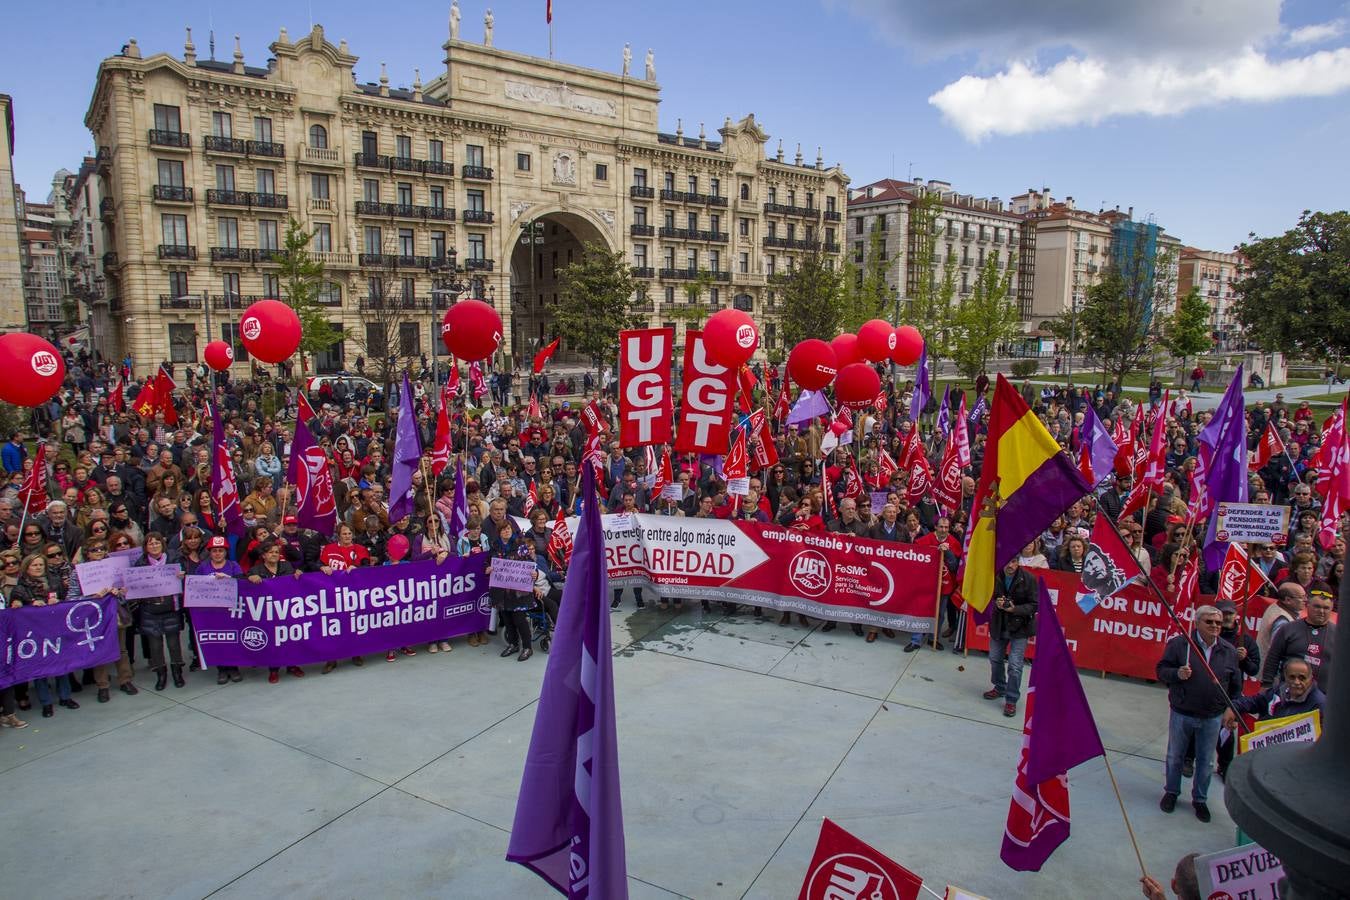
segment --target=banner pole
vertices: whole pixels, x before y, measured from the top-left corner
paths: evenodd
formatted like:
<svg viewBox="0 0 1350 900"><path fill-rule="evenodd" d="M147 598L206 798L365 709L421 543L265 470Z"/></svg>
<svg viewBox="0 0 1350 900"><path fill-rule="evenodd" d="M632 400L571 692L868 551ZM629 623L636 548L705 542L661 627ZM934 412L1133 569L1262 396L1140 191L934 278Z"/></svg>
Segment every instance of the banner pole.
<svg viewBox="0 0 1350 900"><path fill-rule="evenodd" d="M1144 862L1136 837L1124 805L1122 796L1109 759L1109 752L1103 748L1103 759L1106 765L1106 769L1122 814L1132 846L1134 850L1143 876L1148 878L1149 874Z"/></svg>
<svg viewBox="0 0 1350 900"><path fill-rule="evenodd" d="M931 645L933 649L937 650L941 622L942 598L942 584L945 571L945 558L942 548L937 549L939 566L936 580L935 601L935 614Z"/></svg>

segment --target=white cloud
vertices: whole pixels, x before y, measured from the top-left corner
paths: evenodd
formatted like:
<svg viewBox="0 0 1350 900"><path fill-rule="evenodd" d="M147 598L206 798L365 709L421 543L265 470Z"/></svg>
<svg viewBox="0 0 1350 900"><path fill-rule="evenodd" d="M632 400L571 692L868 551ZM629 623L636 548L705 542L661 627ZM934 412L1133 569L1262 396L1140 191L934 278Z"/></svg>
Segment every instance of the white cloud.
<svg viewBox="0 0 1350 900"><path fill-rule="evenodd" d="M1340 19L1302 27L1290 31L1286 38L1286 43L1292 46L1303 46L1324 43L1340 37L1345 34L1347 24L1345 20Z"/></svg>
<svg viewBox="0 0 1350 900"><path fill-rule="evenodd" d="M1044 69L1027 62L1012 63L1003 71L988 77L967 75L938 91L928 99L968 140L978 141L995 134L1020 134L1080 124L1096 124L1112 117L1128 115L1175 115L1193 108L1234 101L1265 102L1295 97L1326 96L1350 89L1350 48L1321 51L1300 58L1274 60L1249 47L1223 61L1193 68L1162 60L1113 60L1075 56Z"/></svg>

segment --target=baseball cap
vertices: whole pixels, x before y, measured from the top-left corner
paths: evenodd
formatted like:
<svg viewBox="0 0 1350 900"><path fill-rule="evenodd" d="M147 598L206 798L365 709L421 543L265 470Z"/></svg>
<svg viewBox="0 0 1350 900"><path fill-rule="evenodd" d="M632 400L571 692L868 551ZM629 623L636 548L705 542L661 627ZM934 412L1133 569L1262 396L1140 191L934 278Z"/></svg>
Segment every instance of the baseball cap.
<svg viewBox="0 0 1350 900"><path fill-rule="evenodd" d="M298 518L293 515L288 515L283 518L283 525L298 524Z"/></svg>
<svg viewBox="0 0 1350 900"><path fill-rule="evenodd" d="M211 537L207 543L207 550L220 548L223 549L228 549L228 542L226 538L222 536L217 535Z"/></svg>

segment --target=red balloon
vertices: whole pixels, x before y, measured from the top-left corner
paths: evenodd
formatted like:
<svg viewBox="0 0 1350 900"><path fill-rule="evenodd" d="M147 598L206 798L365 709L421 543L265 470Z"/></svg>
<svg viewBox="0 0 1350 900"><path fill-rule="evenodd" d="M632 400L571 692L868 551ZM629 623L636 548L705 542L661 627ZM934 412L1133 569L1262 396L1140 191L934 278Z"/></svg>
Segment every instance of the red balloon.
<svg viewBox="0 0 1350 900"><path fill-rule="evenodd" d="M881 362L889 359L896 343L895 329L886 320L874 319L865 323L858 331L858 347L863 357L870 362Z"/></svg>
<svg viewBox="0 0 1350 900"><path fill-rule="evenodd" d="M19 406L36 407L50 400L60 389L65 377L65 364L57 348L47 341L33 334L16 332L0 335L0 369L6 376L0 379L0 400Z"/></svg>
<svg viewBox="0 0 1350 900"><path fill-rule="evenodd" d="M858 409L870 406L874 403L881 387L880 378L872 365L860 362L850 364L841 368L835 381L835 394L840 403L851 408Z"/></svg>
<svg viewBox="0 0 1350 900"><path fill-rule="evenodd" d="M845 333L837 336L829 342L835 353L838 367L841 371L845 366L864 360L858 345L858 337L854 334Z"/></svg>
<svg viewBox="0 0 1350 900"><path fill-rule="evenodd" d="M829 384L835 377L837 369L836 357L831 345L822 340L813 338L800 342L790 351L786 365L787 371L793 381L805 390L820 390Z"/></svg>
<svg viewBox="0 0 1350 900"><path fill-rule="evenodd" d="M909 325L903 325L896 329L895 334L896 339L894 347L891 353L891 359L899 365L906 366L911 365L918 361L924 346L923 337L917 329Z"/></svg>
<svg viewBox="0 0 1350 900"><path fill-rule="evenodd" d="M209 368L217 372L227 370L234 361L233 349L228 342L221 340L208 342L204 349L204 359Z"/></svg>
<svg viewBox="0 0 1350 900"><path fill-rule="evenodd" d="M723 309L710 316L703 330L703 340L708 358L716 364L736 369L747 363L754 353L759 343L759 331L750 315L738 309Z"/></svg>
<svg viewBox="0 0 1350 900"><path fill-rule="evenodd" d="M469 362L479 361L490 357L498 350L502 339L503 325L501 317L491 305L479 299L463 299L452 305L443 317L442 338L450 354Z"/></svg>
<svg viewBox="0 0 1350 900"><path fill-rule="evenodd" d="M299 346L302 333L299 318L292 308L279 300L263 299L252 304L244 313L240 321L241 341L252 356L265 363L279 363L289 358Z"/></svg>

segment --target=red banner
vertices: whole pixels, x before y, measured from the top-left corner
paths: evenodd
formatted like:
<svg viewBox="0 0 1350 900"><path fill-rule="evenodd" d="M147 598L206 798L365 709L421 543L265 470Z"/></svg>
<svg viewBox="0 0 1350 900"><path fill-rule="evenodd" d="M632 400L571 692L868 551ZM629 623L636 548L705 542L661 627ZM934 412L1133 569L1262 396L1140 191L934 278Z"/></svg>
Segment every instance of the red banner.
<svg viewBox="0 0 1350 900"><path fill-rule="evenodd" d="M619 376L619 399L620 440L624 448L666 443L671 441L673 401L670 389L673 339L673 328L655 328L620 332Z"/></svg>
<svg viewBox="0 0 1350 900"><path fill-rule="evenodd" d="M1084 612L1077 601L1085 595L1078 574L1067 572L1028 568L1028 572L1043 579L1062 625L1071 654L1077 668L1156 680L1156 663L1161 658L1164 643L1178 632L1162 603L1149 587L1135 583L1103 601L1089 613ZM1253 636L1272 598L1252 597L1245 611L1245 631ZM967 646L970 650L987 651L989 644L989 625L978 625L968 637ZM1193 607L1177 611L1187 626L1193 617ZM1028 645L1027 658L1034 658L1035 638ZM1213 596L1201 596L1200 603L1213 603Z"/></svg>
<svg viewBox="0 0 1350 900"><path fill-rule="evenodd" d="M797 900L842 900L847 897L864 900L916 900L922 885L922 879L825 817L815 850Z"/></svg>
<svg viewBox="0 0 1350 900"><path fill-rule="evenodd" d="M683 376L683 392L680 423L675 439L676 452L707 453L721 455L727 452L737 380L735 372L726 367L715 364L707 357L702 338L702 331L689 331L686 336Z"/></svg>

